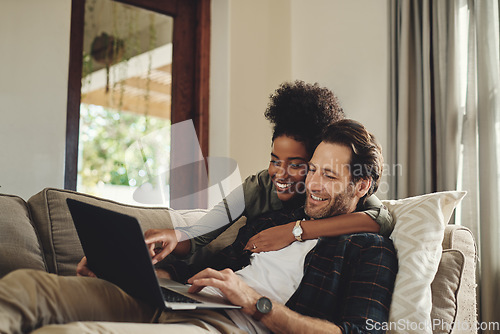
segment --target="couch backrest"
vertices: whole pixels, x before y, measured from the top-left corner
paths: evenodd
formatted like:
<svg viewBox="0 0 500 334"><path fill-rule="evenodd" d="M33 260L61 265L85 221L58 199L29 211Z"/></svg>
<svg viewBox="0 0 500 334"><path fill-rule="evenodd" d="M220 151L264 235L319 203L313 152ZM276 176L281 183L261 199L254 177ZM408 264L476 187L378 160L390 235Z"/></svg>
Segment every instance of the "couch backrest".
<svg viewBox="0 0 500 334"><path fill-rule="evenodd" d="M47 270L39 237L32 223L29 211L27 205L23 199L16 196L0 194L0 278L9 272L19 268L26 268L43 270Z"/></svg>
<svg viewBox="0 0 500 334"><path fill-rule="evenodd" d="M45 255L46 264L49 271L60 275L75 275L76 265L84 255L66 203L66 198L71 198L129 215L137 218L143 230L187 225L181 213L165 208L154 207L150 208L127 205L84 194L66 190L48 188L28 199L28 206L32 216L33 223L38 233ZM198 216L202 216L204 211L199 211ZM195 209L190 215L197 214Z"/></svg>

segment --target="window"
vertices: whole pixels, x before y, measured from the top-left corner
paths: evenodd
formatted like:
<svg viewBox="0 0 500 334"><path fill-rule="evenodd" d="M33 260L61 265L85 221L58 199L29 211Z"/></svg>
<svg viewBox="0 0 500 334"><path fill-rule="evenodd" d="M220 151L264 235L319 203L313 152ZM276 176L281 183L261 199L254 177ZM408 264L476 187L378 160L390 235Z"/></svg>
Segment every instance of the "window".
<svg viewBox="0 0 500 334"><path fill-rule="evenodd" d="M183 144L178 140L171 141L165 130L172 124L187 120L193 121L203 155L208 156L208 108L209 0L169 0L160 2L151 0L73 0L70 51L70 68L68 94L65 188L87 192L121 201L128 201L113 190L110 196L108 189L113 186L136 187L146 180L158 180L159 170L157 156L167 156L176 159L176 147ZM206 179L192 169L190 175L181 172L166 188L170 192L180 189L194 193L205 186ZM167 150L165 154L150 149L145 157L145 150L138 151L137 140L152 134L157 138L159 133L165 135L160 146ZM191 196L189 202L180 204L177 208L205 207L207 200L200 195L197 199ZM163 182L168 182L168 175L163 175ZM85 37L90 31L90 39ZM103 28L97 27L100 21ZM198 169L205 167L199 164Z"/></svg>

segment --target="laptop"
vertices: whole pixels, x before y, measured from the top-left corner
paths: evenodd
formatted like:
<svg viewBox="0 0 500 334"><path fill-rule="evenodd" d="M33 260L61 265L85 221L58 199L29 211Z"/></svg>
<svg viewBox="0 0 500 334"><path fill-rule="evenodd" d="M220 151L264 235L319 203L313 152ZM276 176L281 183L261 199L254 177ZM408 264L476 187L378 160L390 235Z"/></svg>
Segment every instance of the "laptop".
<svg viewBox="0 0 500 334"><path fill-rule="evenodd" d="M171 280L157 277L139 224L136 218L120 213L68 198L67 203L84 252L87 259L89 268L99 277L113 283L132 296L153 306L173 310L214 309L234 309L242 307L233 305L223 297L207 294L202 291L196 294L187 293L189 286Z"/></svg>

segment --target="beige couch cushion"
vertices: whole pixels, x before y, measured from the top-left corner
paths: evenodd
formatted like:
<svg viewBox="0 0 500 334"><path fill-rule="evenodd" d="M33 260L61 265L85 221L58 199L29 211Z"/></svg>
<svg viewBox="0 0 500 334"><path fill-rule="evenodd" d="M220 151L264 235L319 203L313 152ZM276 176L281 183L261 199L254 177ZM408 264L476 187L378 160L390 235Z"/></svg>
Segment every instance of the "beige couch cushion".
<svg viewBox="0 0 500 334"><path fill-rule="evenodd" d="M457 324L450 333L455 334L470 334L477 333L475 326L478 319L477 314L476 289L476 281L475 277L477 256L477 251L476 246L472 232L465 227L456 225L447 225L445 231L443 243L443 249L456 249L463 253L464 257L463 271L456 295L456 308L455 323ZM438 313L433 307L433 317Z"/></svg>
<svg viewBox="0 0 500 334"><path fill-rule="evenodd" d="M71 198L136 217L144 231L151 228L169 228L186 225L179 214L174 213L174 220L170 214L170 210L166 208L146 208L127 205L67 190L48 188L28 199L28 204L36 227L39 233L42 246L44 248L48 271L62 275L75 275L76 265L84 255L75 229L66 203L66 198ZM196 215L196 212L190 212L189 215Z"/></svg>
<svg viewBox="0 0 500 334"><path fill-rule="evenodd" d="M43 258L42 251L38 237L31 223L29 211L25 202L21 197L0 194L0 278L9 272L16 269L23 268L46 270L46 266Z"/></svg>
<svg viewBox="0 0 500 334"><path fill-rule="evenodd" d="M432 293L432 308L431 315L433 327L433 333L451 333L452 329L452 325L455 321L457 310L457 303L458 293L464 269L465 257L461 251L452 249L448 249L443 251L438 271L431 285Z"/></svg>

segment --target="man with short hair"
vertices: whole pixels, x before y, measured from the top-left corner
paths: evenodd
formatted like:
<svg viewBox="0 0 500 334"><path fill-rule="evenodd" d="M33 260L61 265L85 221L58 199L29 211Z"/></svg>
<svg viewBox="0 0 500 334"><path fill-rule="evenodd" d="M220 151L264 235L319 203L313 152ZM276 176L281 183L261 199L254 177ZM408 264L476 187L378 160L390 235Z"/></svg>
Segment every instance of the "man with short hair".
<svg viewBox="0 0 500 334"><path fill-rule="evenodd" d="M191 293L204 289L225 295L233 304L242 306L241 311L228 310L223 314L213 311L181 312L163 312L154 318L154 310L129 296L110 283L93 278L63 277L47 274L22 271L13 273L0 281L0 333L25 331L47 323L64 323L74 321L122 321L149 322L156 318L161 323L171 323L159 327L145 324L130 326L108 323L82 323L45 327L41 330L91 331L104 329L121 333L134 329L142 332L168 330L232 333L240 332L263 333L269 332L292 333L312 332L316 333L367 332L368 323L387 321L397 267L397 259L391 242L380 235L371 233L352 234L293 243L279 251L252 254L244 249L247 242L252 236L267 228L295 221L299 232L301 218L317 219L351 212L367 197L376 192L382 170L382 157L380 148L362 125L349 119L330 125L310 161L306 184L307 198L304 208L292 211L282 210L270 213L249 222L241 228L234 243L223 250L208 264L211 268L200 271L182 263L174 263L167 268L173 278L191 283ZM295 234L300 239L300 232Z"/></svg>

